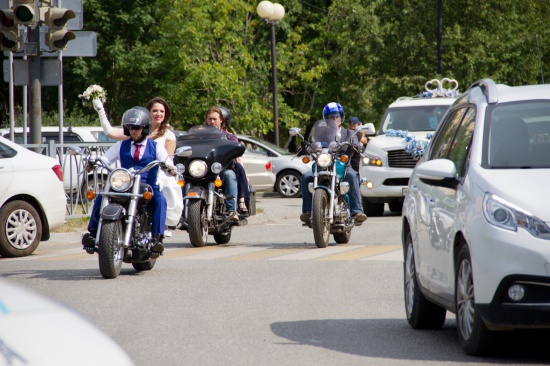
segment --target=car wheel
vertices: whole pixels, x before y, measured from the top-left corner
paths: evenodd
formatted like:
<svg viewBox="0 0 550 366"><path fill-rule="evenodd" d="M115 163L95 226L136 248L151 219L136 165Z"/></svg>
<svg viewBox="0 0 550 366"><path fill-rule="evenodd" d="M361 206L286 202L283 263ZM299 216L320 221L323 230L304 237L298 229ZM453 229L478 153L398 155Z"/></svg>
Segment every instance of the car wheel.
<svg viewBox="0 0 550 366"><path fill-rule="evenodd" d="M42 223L39 215L35 208L27 202L23 201L12 201L0 208L0 255L4 257L20 257L27 256L33 253L39 244L42 234Z"/></svg>
<svg viewBox="0 0 550 366"><path fill-rule="evenodd" d="M474 282L473 277L472 264L469 249L467 245L463 245L459 252L456 263L455 286L455 301L457 329L461 345L466 353L470 355L479 356L486 354L493 349L495 343L496 333L488 330L475 308Z"/></svg>
<svg viewBox="0 0 550 366"><path fill-rule="evenodd" d="M293 171L284 171L278 175L275 183L277 192L283 197L288 198L295 198L301 196L301 182L302 178L300 173Z"/></svg>
<svg viewBox="0 0 550 366"><path fill-rule="evenodd" d="M411 233L408 233L405 244L404 279L404 295L406 315L408 322L413 329L438 329L442 327L445 321L446 313L446 309L434 304L425 298L420 289L417 280L414 256L414 252Z"/></svg>
<svg viewBox="0 0 550 366"><path fill-rule="evenodd" d="M403 203L403 201L390 201L388 205L389 206L389 210L393 213L402 213Z"/></svg>
<svg viewBox="0 0 550 366"><path fill-rule="evenodd" d="M379 216L383 216L384 210L384 203L376 203L368 202L366 198L362 198L362 204L364 213L368 216L373 217Z"/></svg>

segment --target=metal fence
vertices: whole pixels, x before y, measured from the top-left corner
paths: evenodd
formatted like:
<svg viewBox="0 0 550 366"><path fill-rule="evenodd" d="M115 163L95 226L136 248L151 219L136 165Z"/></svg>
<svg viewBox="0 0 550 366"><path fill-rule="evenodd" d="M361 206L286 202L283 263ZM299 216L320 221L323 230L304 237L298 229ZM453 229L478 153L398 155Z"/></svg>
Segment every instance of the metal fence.
<svg viewBox="0 0 550 366"><path fill-rule="evenodd" d="M66 153L68 146L76 146L80 147L85 155L95 157L103 155L107 149L114 144L111 142L73 142L61 144L54 141L48 141L48 144L21 144L21 145L35 152L43 154L57 159L62 167L63 173L64 186L67 200L66 209L66 218L72 218L85 217L90 216L93 203L86 198L86 192L89 188L96 187L102 187L106 175L98 175L98 179L103 181L95 182L92 173L87 172L86 165L83 155L70 155Z"/></svg>

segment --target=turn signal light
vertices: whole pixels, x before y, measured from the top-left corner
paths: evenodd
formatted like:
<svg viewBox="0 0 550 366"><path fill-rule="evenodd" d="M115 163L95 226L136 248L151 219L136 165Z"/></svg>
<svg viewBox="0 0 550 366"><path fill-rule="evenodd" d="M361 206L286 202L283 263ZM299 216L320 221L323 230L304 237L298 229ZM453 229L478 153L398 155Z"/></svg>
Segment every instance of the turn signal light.
<svg viewBox="0 0 550 366"><path fill-rule="evenodd" d="M305 164L307 164L311 161L310 160L309 156L305 156L302 158L302 162Z"/></svg>
<svg viewBox="0 0 550 366"><path fill-rule="evenodd" d="M144 199L146 200L150 200L153 196L152 192L146 191L143 195Z"/></svg>
<svg viewBox="0 0 550 366"><path fill-rule="evenodd" d="M86 198L89 200L93 200L96 196L94 191L92 190L88 190L86 193Z"/></svg>
<svg viewBox="0 0 550 366"><path fill-rule="evenodd" d="M177 183L179 186L183 188L185 186L185 182L182 180L178 180Z"/></svg>
<svg viewBox="0 0 550 366"><path fill-rule="evenodd" d="M222 182L221 179L217 178L214 183L215 185L215 187L220 188L222 186Z"/></svg>
<svg viewBox="0 0 550 366"><path fill-rule="evenodd" d="M341 156L341 160L343 163L347 163L349 159L348 155L343 155Z"/></svg>

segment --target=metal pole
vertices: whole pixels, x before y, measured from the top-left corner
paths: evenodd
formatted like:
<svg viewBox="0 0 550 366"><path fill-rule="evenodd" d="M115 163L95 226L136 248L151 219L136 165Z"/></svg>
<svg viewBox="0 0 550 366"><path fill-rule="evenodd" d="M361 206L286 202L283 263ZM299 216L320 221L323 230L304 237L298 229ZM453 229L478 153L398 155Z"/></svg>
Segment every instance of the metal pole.
<svg viewBox="0 0 550 366"><path fill-rule="evenodd" d="M10 51L9 54L9 103L10 125L10 140L14 142L14 124L15 126L14 117L14 82L13 59L13 52Z"/></svg>
<svg viewBox="0 0 550 366"><path fill-rule="evenodd" d="M441 75L442 73L442 26L443 28L442 21L442 0L438 0L437 15L438 13L438 25L437 46L437 73Z"/></svg>
<svg viewBox="0 0 550 366"><path fill-rule="evenodd" d="M273 97L273 109L274 131L275 136L274 141L275 145L279 146L278 110L277 99L277 87L276 64L276 51L275 44L276 46L275 29L276 25L274 21L271 24L271 43L272 65L272 75Z"/></svg>

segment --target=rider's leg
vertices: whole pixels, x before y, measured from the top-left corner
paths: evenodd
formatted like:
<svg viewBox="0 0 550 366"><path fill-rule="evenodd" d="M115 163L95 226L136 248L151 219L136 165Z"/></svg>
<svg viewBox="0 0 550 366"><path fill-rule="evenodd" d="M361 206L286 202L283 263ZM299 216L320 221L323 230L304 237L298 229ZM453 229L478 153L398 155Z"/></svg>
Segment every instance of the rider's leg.
<svg viewBox="0 0 550 366"><path fill-rule="evenodd" d="M350 167L347 172L344 180L349 183L350 189L348 193L350 198L350 208L351 214L355 217L356 221L366 221L366 216L363 212L361 202L359 187L359 182L357 178L357 173Z"/></svg>
<svg viewBox="0 0 550 366"><path fill-rule="evenodd" d="M308 171L302 174L302 184L301 188L302 192L302 213L311 212L312 200L312 195L309 191L308 186L310 182L313 182L313 173L310 171Z"/></svg>
<svg viewBox="0 0 550 366"><path fill-rule="evenodd" d="M236 175L234 171L230 169L223 170L223 180L224 192L226 196L233 196L233 198L226 201L226 208L228 212L236 211L236 201L238 197L238 191Z"/></svg>

